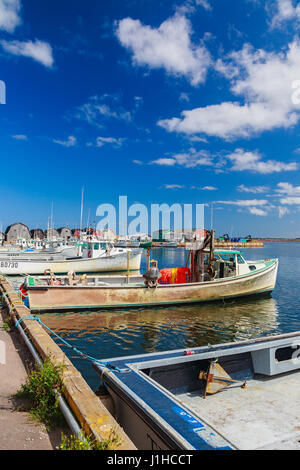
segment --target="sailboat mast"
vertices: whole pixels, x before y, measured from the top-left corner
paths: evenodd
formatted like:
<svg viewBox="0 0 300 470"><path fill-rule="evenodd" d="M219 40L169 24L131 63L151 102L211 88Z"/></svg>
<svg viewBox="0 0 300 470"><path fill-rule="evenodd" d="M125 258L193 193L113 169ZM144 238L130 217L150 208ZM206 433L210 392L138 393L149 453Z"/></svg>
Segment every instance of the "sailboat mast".
<svg viewBox="0 0 300 470"><path fill-rule="evenodd" d="M51 209L51 218L50 223L51 235L52 233L51 239L53 239L54 230L52 229L54 228L53 221L53 202L52 200Z"/></svg>
<svg viewBox="0 0 300 470"><path fill-rule="evenodd" d="M87 225L87 229L89 229L89 225L90 215L90 208L88 212Z"/></svg>
<svg viewBox="0 0 300 470"><path fill-rule="evenodd" d="M80 238L81 240L82 224L83 212L83 208L84 192L84 186L82 189L81 204L81 209L80 224Z"/></svg>

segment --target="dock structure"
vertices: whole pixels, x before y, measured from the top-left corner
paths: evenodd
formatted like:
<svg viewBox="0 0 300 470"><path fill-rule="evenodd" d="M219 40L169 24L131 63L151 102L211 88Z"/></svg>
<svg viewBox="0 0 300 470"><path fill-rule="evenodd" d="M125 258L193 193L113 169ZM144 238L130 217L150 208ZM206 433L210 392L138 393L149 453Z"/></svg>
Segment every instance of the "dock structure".
<svg viewBox="0 0 300 470"><path fill-rule="evenodd" d="M10 316L17 321L21 321L26 333L32 344L42 360L49 358L54 365L63 365L63 371L64 397L80 427L85 431L86 435L91 436L99 442L102 442L110 439L112 435L119 437L114 449L119 450L136 450L135 446L122 429L100 400L85 381L80 373L39 322L30 320L34 318L6 277L0 275L0 292L9 310Z"/></svg>
<svg viewBox="0 0 300 470"><path fill-rule="evenodd" d="M255 241L241 242L221 241L215 241L215 248L219 248L232 249L232 247L237 248L259 248L264 247L264 242L262 241Z"/></svg>
<svg viewBox="0 0 300 470"><path fill-rule="evenodd" d="M214 247L217 249L221 248L226 249L232 249L233 247L238 249L241 248L260 248L264 247L264 241L255 241L241 242L223 241L219 241L217 239L214 243ZM152 245L155 248L162 248L166 247L163 242L153 242ZM178 242L178 248L186 248L186 242Z"/></svg>

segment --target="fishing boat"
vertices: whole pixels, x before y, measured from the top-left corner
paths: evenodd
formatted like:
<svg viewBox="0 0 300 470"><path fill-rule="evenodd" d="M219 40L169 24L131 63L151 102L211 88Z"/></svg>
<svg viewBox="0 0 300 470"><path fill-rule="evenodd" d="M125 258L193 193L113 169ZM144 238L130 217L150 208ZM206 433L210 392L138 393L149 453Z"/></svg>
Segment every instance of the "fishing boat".
<svg viewBox="0 0 300 470"><path fill-rule="evenodd" d="M270 259L255 261L246 261L239 251L219 250L213 250L213 233L209 231L204 241L189 244L189 266L177 268L158 270L157 261L148 259L148 271L143 275L136 275L132 278L128 275L109 277L93 276L78 277L70 283L70 276L59 277L53 283L49 277L27 277L25 281L25 288L28 293L30 310L39 311L135 307L147 307L177 304L188 304L224 300L238 297L262 294L270 294L275 287L278 267L278 259Z"/></svg>
<svg viewBox="0 0 300 470"><path fill-rule="evenodd" d="M177 248L178 244L179 243L175 240L170 240L166 242L165 242L163 246L167 248Z"/></svg>
<svg viewBox="0 0 300 470"><path fill-rule="evenodd" d="M79 256L80 248L76 244L72 245L58 245L50 243L47 247L45 244L44 248L36 248L32 249L28 248L23 250L13 250L9 249L6 251L4 250L0 251L0 257L2 261L4 258L13 259L19 259L17 258L28 259L38 257L43 257L52 255L57 256L74 257Z"/></svg>
<svg viewBox="0 0 300 470"><path fill-rule="evenodd" d="M122 248L131 247L129 248L139 247L140 245L140 241L137 239L131 238L127 238L129 239L120 239L115 242L115 246L118 247L124 247Z"/></svg>
<svg viewBox="0 0 300 470"><path fill-rule="evenodd" d="M240 342L205 346L191 349L162 352L100 360L92 365L100 376L100 387L97 393L139 450L300 450L300 396L299 392L300 374L300 331L288 334L248 340Z"/></svg>
<svg viewBox="0 0 300 470"><path fill-rule="evenodd" d="M80 255L71 257L64 253L57 253L31 256L28 254L23 256L11 257L3 257L0 253L0 274L7 275L42 275L46 272L50 272L54 274L66 274L70 272L77 273L94 273L103 272L139 270L143 249L128 249L116 248L111 244L95 242L84 243L79 244L80 251Z"/></svg>

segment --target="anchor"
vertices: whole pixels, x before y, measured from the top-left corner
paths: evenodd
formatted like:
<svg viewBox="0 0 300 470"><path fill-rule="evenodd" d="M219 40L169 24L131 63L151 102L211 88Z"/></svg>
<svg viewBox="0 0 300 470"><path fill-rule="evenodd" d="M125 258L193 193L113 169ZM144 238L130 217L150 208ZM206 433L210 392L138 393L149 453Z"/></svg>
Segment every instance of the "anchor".
<svg viewBox="0 0 300 470"><path fill-rule="evenodd" d="M227 388L234 383L241 383L240 381L234 380L227 374L227 372L217 363L218 359L210 361L208 372L200 371L198 379L206 381L206 386L204 396L204 400L208 394L214 394L222 390ZM246 388L246 381L239 386L242 388Z"/></svg>

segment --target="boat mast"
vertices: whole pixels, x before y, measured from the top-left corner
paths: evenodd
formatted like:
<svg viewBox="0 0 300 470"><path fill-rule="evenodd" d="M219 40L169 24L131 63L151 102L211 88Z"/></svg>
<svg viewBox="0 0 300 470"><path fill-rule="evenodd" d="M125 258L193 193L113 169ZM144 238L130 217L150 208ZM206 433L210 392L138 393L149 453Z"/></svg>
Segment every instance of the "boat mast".
<svg viewBox="0 0 300 470"><path fill-rule="evenodd" d="M52 239L54 234L54 233L53 216L53 202L52 200L51 211L51 223L52 235Z"/></svg>
<svg viewBox="0 0 300 470"><path fill-rule="evenodd" d="M90 215L90 208L88 211L87 226L87 231L89 229L89 225Z"/></svg>
<svg viewBox="0 0 300 470"><path fill-rule="evenodd" d="M49 240L50 232L50 224L49 220L50 222L50 218L48 215L47 228L47 240Z"/></svg>
<svg viewBox="0 0 300 470"><path fill-rule="evenodd" d="M80 240L81 240L82 224L83 212L83 208L84 192L84 185L82 189L81 204L81 209L80 224Z"/></svg>
<svg viewBox="0 0 300 470"><path fill-rule="evenodd" d="M208 255L208 267L213 265L214 257L214 238L215 230L206 231L205 239L201 242L194 241L191 245L189 259L190 260L191 278L191 282L198 282L202 281L204 273L204 260L205 254Z"/></svg>

